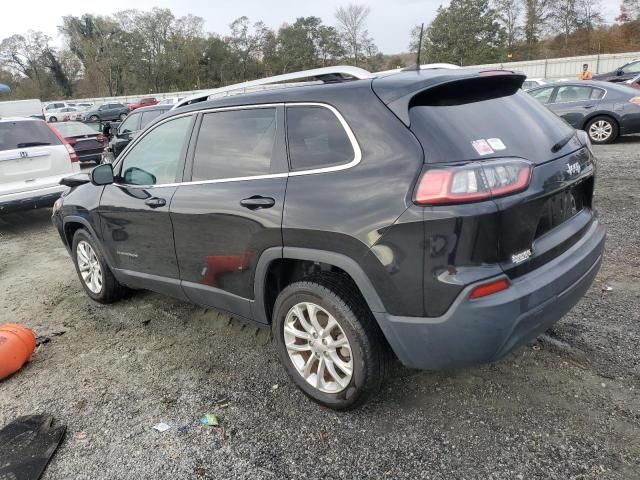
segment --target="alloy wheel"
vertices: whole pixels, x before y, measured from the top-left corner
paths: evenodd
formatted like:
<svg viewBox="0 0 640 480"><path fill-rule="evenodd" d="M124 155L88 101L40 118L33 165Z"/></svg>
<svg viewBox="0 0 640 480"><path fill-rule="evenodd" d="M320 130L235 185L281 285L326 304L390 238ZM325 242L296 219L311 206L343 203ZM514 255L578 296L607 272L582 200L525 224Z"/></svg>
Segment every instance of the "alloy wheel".
<svg viewBox="0 0 640 480"><path fill-rule="evenodd" d="M91 245L87 242L83 240L78 243L76 250L76 258L81 277L88 289L95 294L99 294L101 292L103 283L103 276L101 267L97 256Z"/></svg>
<svg viewBox="0 0 640 480"><path fill-rule="evenodd" d="M333 315L319 305L309 302L295 304L286 315L283 330L284 342L290 359L299 374L312 386L325 393L337 393L348 387L353 375L353 358L351 346L344 331Z"/></svg>
<svg viewBox="0 0 640 480"><path fill-rule="evenodd" d="M593 141L602 142L606 141L612 135L613 131L613 127L609 121L603 120L598 120L591 125L588 132L590 137Z"/></svg>

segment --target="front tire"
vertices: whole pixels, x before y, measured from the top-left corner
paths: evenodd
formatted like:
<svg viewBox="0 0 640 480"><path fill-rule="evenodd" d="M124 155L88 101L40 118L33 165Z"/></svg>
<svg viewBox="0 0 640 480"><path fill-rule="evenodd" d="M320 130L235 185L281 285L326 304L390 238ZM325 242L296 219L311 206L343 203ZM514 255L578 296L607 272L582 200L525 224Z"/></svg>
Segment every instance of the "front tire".
<svg viewBox="0 0 640 480"><path fill-rule="evenodd" d="M617 122L613 119L607 116L597 116L590 120L584 128L593 144L607 144L612 142L619 136L619 128Z"/></svg>
<svg viewBox="0 0 640 480"><path fill-rule="evenodd" d="M49 119L50 124L51 123L53 123L57 122L57 117L53 116L52 115Z"/></svg>
<svg viewBox="0 0 640 480"><path fill-rule="evenodd" d="M123 297L126 293L127 289L115 279L101 252L96 246L96 242L90 234L85 230L81 228L76 231L73 238L72 247L72 256L78 276L83 287L88 296L97 302L105 304L112 303Z"/></svg>
<svg viewBox="0 0 640 480"><path fill-rule="evenodd" d="M390 350L372 314L354 285L342 275L333 273L323 273L285 287L275 302L272 326L272 333L280 359L291 378L304 393L317 403L336 410L352 409L364 403L378 391L389 369L391 358Z"/></svg>

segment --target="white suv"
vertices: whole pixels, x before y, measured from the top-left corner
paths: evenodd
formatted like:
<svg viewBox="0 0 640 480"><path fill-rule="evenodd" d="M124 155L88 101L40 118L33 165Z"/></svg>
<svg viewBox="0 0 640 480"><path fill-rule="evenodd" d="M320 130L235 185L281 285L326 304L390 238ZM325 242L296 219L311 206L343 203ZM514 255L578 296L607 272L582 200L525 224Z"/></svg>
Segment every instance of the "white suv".
<svg viewBox="0 0 640 480"><path fill-rule="evenodd" d="M60 185L60 180L64 177L80 171L77 155L71 146L57 133L42 120L17 117L13 118L0 118L0 215L12 211L51 206L67 187Z"/></svg>

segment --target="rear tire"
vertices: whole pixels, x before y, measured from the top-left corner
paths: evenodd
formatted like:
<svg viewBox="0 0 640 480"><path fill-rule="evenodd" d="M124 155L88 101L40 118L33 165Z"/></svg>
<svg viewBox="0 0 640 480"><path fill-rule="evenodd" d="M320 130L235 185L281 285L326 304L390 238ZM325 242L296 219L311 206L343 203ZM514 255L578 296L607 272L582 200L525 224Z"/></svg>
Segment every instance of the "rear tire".
<svg viewBox="0 0 640 480"><path fill-rule="evenodd" d="M72 256L77 273L84 290L91 299L104 304L112 303L122 298L127 292L127 288L117 281L106 262L99 248L97 248L96 242L86 229L80 228L74 234L72 245Z"/></svg>
<svg viewBox="0 0 640 480"><path fill-rule="evenodd" d="M97 122L99 121L99 117L97 115L93 115L89 117L89 121L93 122Z"/></svg>
<svg viewBox="0 0 640 480"><path fill-rule="evenodd" d="M585 127L585 130L593 144L607 144L612 142L619 136L619 128L617 123L613 118L606 116L597 116L588 121Z"/></svg>
<svg viewBox="0 0 640 480"><path fill-rule="evenodd" d="M339 274L326 272L289 285L280 293L275 302L272 326L272 334L280 359L291 378L302 391L315 402L335 410L349 410L361 405L380 389L392 362L392 353L371 312L357 289L350 280Z"/></svg>
<svg viewBox="0 0 640 480"><path fill-rule="evenodd" d="M51 123L53 123L57 122L57 118L55 116L51 116L49 119L50 124Z"/></svg>

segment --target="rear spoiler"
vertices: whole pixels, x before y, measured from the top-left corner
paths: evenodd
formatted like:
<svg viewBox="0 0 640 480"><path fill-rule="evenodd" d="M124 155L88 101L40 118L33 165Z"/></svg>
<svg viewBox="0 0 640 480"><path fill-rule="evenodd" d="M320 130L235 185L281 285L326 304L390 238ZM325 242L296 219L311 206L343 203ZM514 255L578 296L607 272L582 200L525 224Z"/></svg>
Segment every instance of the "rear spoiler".
<svg viewBox="0 0 640 480"><path fill-rule="evenodd" d="M459 84L462 96L467 95L471 92L481 96L486 85L491 83L494 91L496 85L503 87L506 93L512 94L519 90L527 76L522 73L506 70L488 70L453 69L449 70L435 70L430 72L420 71L408 71L400 74L374 79L372 83L373 90L383 103L408 127L410 126L409 112L412 100L420 94L435 89L441 89L444 85L449 90Z"/></svg>

